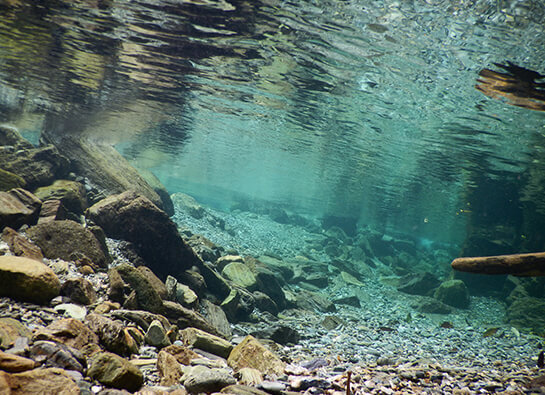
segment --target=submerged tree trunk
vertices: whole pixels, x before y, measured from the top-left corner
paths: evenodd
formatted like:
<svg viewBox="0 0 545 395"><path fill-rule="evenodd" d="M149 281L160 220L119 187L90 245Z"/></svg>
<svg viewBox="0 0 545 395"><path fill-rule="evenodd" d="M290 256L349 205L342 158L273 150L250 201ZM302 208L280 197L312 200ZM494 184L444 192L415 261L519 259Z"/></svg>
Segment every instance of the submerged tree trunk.
<svg viewBox="0 0 545 395"><path fill-rule="evenodd" d="M507 255L490 256L482 257L468 257L458 258L452 261L451 265L454 270L473 273L486 274L509 274L517 276L533 277L540 276L545 276L545 251L538 253L517 254Z"/></svg>

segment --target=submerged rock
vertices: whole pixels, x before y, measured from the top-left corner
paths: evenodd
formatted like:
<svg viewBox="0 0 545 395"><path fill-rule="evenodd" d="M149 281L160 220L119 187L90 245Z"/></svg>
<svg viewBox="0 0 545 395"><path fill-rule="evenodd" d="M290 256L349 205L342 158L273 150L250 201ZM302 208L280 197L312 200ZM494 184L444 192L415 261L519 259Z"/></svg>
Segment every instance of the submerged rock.
<svg viewBox="0 0 545 395"><path fill-rule="evenodd" d="M87 207L87 201L85 188L82 184L76 181L64 180L55 180L53 184L36 189L34 193L41 201L52 200L59 200L68 211L77 214L82 214Z"/></svg>
<svg viewBox="0 0 545 395"><path fill-rule="evenodd" d="M183 337L184 344L203 350L222 357L227 358L233 347L231 343L219 337L195 328L186 328L181 331L182 339Z"/></svg>
<svg viewBox="0 0 545 395"><path fill-rule="evenodd" d="M38 221L39 213L42 203L36 196L24 189L16 188L6 192L0 192L0 230L7 226L16 229L25 224L31 225L36 223Z"/></svg>
<svg viewBox="0 0 545 395"><path fill-rule="evenodd" d="M440 301L448 305L459 308L468 308L470 301L469 292L464 282L460 280L449 280L442 283L437 289L434 294L434 297Z"/></svg>
<svg viewBox="0 0 545 395"><path fill-rule="evenodd" d="M0 317L0 346L2 349L6 349L10 347L15 343L18 338L31 338L32 333L24 324L19 321L9 317Z"/></svg>
<svg viewBox="0 0 545 395"><path fill-rule="evenodd" d="M17 300L28 301L40 304L46 304L53 298L59 295L61 284L57 277L51 269L44 264L35 260L21 257L9 256L0 256L0 295L10 297Z"/></svg>
<svg viewBox="0 0 545 395"><path fill-rule="evenodd" d="M191 393L210 393L219 391L225 387L236 383L236 379L230 375L228 371L224 369L210 368L203 366L187 367L181 380L186 388Z"/></svg>
<svg viewBox="0 0 545 395"><path fill-rule="evenodd" d="M257 369L264 374L271 374L280 375L284 373L285 363L280 360L279 357L274 354L256 339L252 336L247 336L243 341L232 350L229 356L228 361L229 366L236 370L246 367Z"/></svg>
<svg viewBox="0 0 545 395"><path fill-rule="evenodd" d="M35 369L20 373L13 373L11 374L0 371L0 392L8 394L42 394L71 395L80 393L79 388L70 375L62 369L56 368L41 369Z"/></svg>
<svg viewBox="0 0 545 395"><path fill-rule="evenodd" d="M49 340L61 343L79 350L90 344L98 344L98 336L80 321L72 318L67 318L56 321L52 323L45 328L38 330L33 337L34 340Z"/></svg>
<svg viewBox="0 0 545 395"><path fill-rule="evenodd" d="M27 230L27 236L39 246L46 257L52 259L59 258L68 261L85 260L89 260L98 267L106 267L110 258L105 254L100 243L93 233L78 223L70 220L65 220L61 221L53 221L36 225Z"/></svg>
<svg viewBox="0 0 545 395"><path fill-rule="evenodd" d="M143 384L143 374L137 367L130 362L122 358L115 354L107 352L97 352L90 357L90 366L87 372L88 376L97 380L104 385L120 389L126 389L133 392L138 390Z"/></svg>
<svg viewBox="0 0 545 395"><path fill-rule="evenodd" d="M176 276L195 265L202 266L202 262L180 236L174 223L165 212L161 210L147 198L132 191L128 191L118 195L114 195L102 200L91 207L87 211L88 218L103 228L108 237L130 241L137 247L139 255L145 260L149 268L161 279L165 279L168 274Z"/></svg>
<svg viewBox="0 0 545 395"><path fill-rule="evenodd" d="M6 227L2 233L1 238L8 243L10 250L13 255L18 256L24 257L36 260L42 263L43 255L40 248L35 245L26 238L11 228Z"/></svg>
<svg viewBox="0 0 545 395"><path fill-rule="evenodd" d="M162 313L163 309L163 301L149 279L140 270L129 264L122 264L114 268L110 269L111 274L110 278L114 277L113 273L117 273L124 283L128 284L135 293L136 300L138 308L149 311L153 313Z"/></svg>
<svg viewBox="0 0 545 395"><path fill-rule="evenodd" d="M514 300L507 310L507 320L510 324L523 329L531 329L538 333L545 331L545 302L543 299L534 297L527 296L520 298Z"/></svg>
<svg viewBox="0 0 545 395"><path fill-rule="evenodd" d="M431 273L427 272L421 273L413 273L405 275L400 281L400 286L397 287L398 291L406 293L413 295L431 295L434 289L438 287L440 283L436 276Z"/></svg>

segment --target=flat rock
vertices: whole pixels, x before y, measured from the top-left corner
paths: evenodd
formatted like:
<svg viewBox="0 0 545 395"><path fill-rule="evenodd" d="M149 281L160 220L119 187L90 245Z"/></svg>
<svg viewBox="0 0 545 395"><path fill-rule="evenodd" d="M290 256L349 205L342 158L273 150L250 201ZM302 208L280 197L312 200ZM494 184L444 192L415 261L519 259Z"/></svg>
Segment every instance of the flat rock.
<svg viewBox="0 0 545 395"><path fill-rule="evenodd" d="M143 385L143 374L135 365L115 354L107 352L96 352L90 359L87 375L92 378L97 380L107 386L120 389L125 389L133 392L138 390Z"/></svg>
<svg viewBox="0 0 545 395"><path fill-rule="evenodd" d="M257 388L245 385L229 385L231 386L224 387L220 392L225 394L234 395L269 395L269 393L258 389Z"/></svg>
<svg viewBox="0 0 545 395"><path fill-rule="evenodd" d="M222 308L214 304L207 300L204 300L200 303L201 311L204 317L217 331L222 337L229 340L232 336L231 326L227 318L225 313Z"/></svg>
<svg viewBox="0 0 545 395"><path fill-rule="evenodd" d="M58 220L66 220L68 217L68 213L60 200L47 200L42 203L42 207L40 211L40 216L38 220L38 224L50 222Z"/></svg>
<svg viewBox="0 0 545 395"><path fill-rule="evenodd" d="M156 314L151 313L147 311L139 310L135 310L117 309L119 310L112 311L111 315L116 318L132 322L143 329L145 331L147 331L151 323L155 320L159 320L163 326L166 330L170 330L170 323L164 316Z"/></svg>
<svg viewBox="0 0 545 395"><path fill-rule="evenodd" d="M33 243L10 227L6 227L3 231L1 237L8 245L12 254L16 256L19 256L36 260L42 263L43 255L40 248L33 244Z"/></svg>
<svg viewBox="0 0 545 395"><path fill-rule="evenodd" d="M200 393L204 392L209 393L219 391L226 386L235 384L236 380L226 369L209 368L202 366L195 366L193 367L187 367L181 380L186 389L191 393Z"/></svg>
<svg viewBox="0 0 545 395"><path fill-rule="evenodd" d="M167 299L168 293L167 288L164 282L156 276L151 269L146 266L138 266L137 269L147 278L149 282L153 287L161 298L162 299Z"/></svg>
<svg viewBox="0 0 545 395"><path fill-rule="evenodd" d="M62 303L55 306L54 310L62 314L68 318L73 318L79 320L84 320L87 314L87 309L83 306L78 305L71 303Z"/></svg>
<svg viewBox="0 0 545 395"><path fill-rule="evenodd" d="M307 291L301 291L296 295L297 301L297 306L300 308L312 311L316 310L322 312L335 312L336 308L334 304L322 295L318 293Z"/></svg>
<svg viewBox="0 0 545 395"><path fill-rule="evenodd" d="M168 216L165 212L161 210L147 198L132 191L128 191L121 194L111 196L98 202L87 210L87 217L103 228L107 236L132 242L138 249L138 253L146 262L148 267L160 278L165 279L168 274L176 275L195 265L199 266L203 264L192 250L182 239L178 233L177 226Z"/></svg>
<svg viewBox="0 0 545 395"><path fill-rule="evenodd" d="M39 368L20 373L7 373L0 371L0 392L8 394L44 394L71 395L80 393L80 389L70 375L66 373L63 369L55 368Z"/></svg>
<svg viewBox="0 0 545 395"><path fill-rule="evenodd" d="M0 170L0 191L5 191L16 188L25 188L26 184L25 180L21 177L11 172L1 169Z"/></svg>
<svg viewBox="0 0 545 395"><path fill-rule="evenodd" d="M257 285L257 280L255 275L252 271L250 267L240 262L231 262L224 267L222 271L222 276L237 285L243 287L247 289L252 290L256 289Z"/></svg>
<svg viewBox="0 0 545 395"><path fill-rule="evenodd" d="M17 300L27 301L39 304L46 304L53 298L59 295L61 285L59 280L52 270L44 264L35 260L23 257L9 256L0 256L0 295L10 297Z"/></svg>
<svg viewBox="0 0 545 395"><path fill-rule="evenodd" d="M196 328L187 328L180 331L184 342L184 344L203 350L227 359L233 347L231 343L217 336L208 333Z"/></svg>
<svg viewBox="0 0 545 395"><path fill-rule="evenodd" d="M266 374L282 375L284 371L285 365L280 359L256 339L252 336L248 336L239 344L233 348L228 358L228 363L233 369L238 370L245 367L253 368L259 370L261 373Z"/></svg>
<svg viewBox="0 0 545 395"><path fill-rule="evenodd" d="M55 221L35 225L26 231L28 237L36 243L41 249L43 253L47 258L54 259L59 258L68 261L75 261L84 258L86 258L99 267L106 267L110 258L104 254L100 243L92 232L76 222L69 220Z"/></svg>
<svg viewBox="0 0 545 395"><path fill-rule="evenodd" d="M80 350L85 346L91 344L98 344L99 339L97 335L81 322L72 318L57 320L46 327L39 330L34 334L33 339L36 340L49 340L61 343Z"/></svg>
<svg viewBox="0 0 545 395"><path fill-rule="evenodd" d="M25 371L33 369L36 365L35 361L31 359L15 355L0 351L0 370L12 373L16 373Z"/></svg>
<svg viewBox="0 0 545 395"><path fill-rule="evenodd" d="M0 191L0 230L7 226L16 229L25 224L31 225L37 223L39 217L39 213L42 203L39 199L27 190L19 188L9 190L8 192Z"/></svg>

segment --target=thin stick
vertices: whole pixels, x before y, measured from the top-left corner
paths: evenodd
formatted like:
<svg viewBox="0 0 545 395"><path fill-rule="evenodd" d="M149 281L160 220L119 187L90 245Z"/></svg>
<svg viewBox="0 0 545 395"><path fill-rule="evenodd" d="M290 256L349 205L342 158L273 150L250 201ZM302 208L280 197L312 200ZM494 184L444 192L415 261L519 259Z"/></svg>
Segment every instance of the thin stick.
<svg viewBox="0 0 545 395"><path fill-rule="evenodd" d="M347 378L346 391L346 395L350 395L351 394L350 387L351 376L352 372L351 371L347 371Z"/></svg>

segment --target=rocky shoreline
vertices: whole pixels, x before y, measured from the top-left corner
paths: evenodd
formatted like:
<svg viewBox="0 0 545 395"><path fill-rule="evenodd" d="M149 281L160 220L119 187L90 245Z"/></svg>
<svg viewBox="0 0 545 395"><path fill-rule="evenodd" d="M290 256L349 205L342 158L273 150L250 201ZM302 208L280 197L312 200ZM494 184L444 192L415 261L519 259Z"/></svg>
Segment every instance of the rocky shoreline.
<svg viewBox="0 0 545 395"><path fill-rule="evenodd" d="M265 213L236 210L226 214L203 207L183 193L171 196L176 215L171 217L138 190L112 194L97 193L89 181L70 172L69 162L50 146L36 148L26 143L14 130L2 128L0 149L17 155L17 163L1 163L0 230L0 394L40 393L49 394L195 394L199 393L248 394L402 394L545 393L544 369L536 367L543 338L502 322L505 314L515 323L519 317L496 299L472 295L460 279L448 278L446 266L434 265L435 261L448 259L448 252L419 250L415 243L368 231L348 236L341 226L322 227L314 221L275 209ZM533 298L522 283L514 283L508 293L512 305Z"/></svg>

